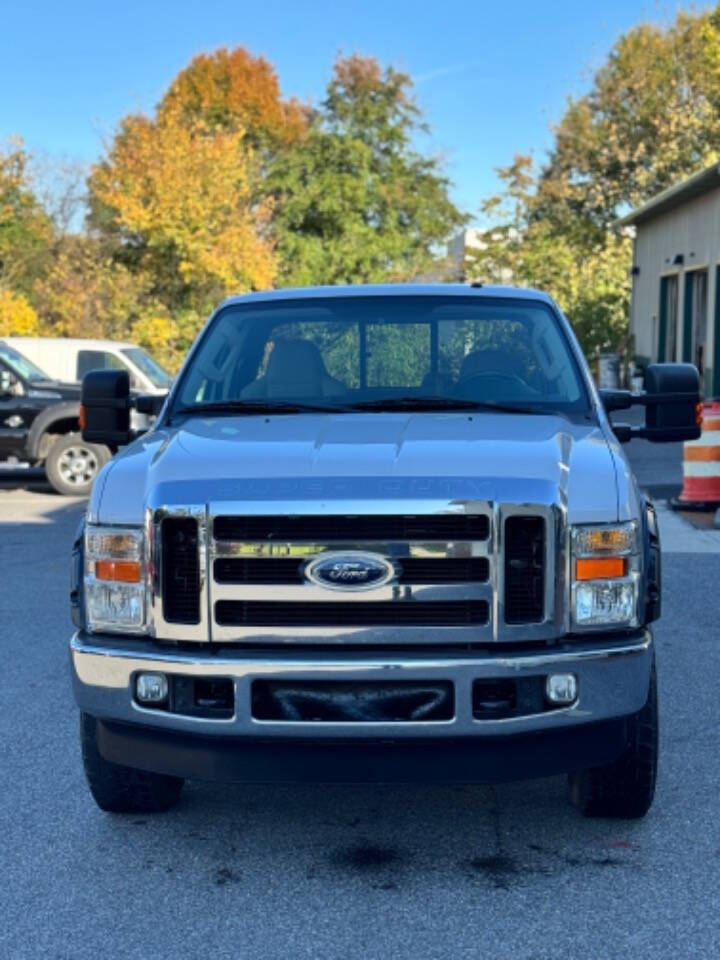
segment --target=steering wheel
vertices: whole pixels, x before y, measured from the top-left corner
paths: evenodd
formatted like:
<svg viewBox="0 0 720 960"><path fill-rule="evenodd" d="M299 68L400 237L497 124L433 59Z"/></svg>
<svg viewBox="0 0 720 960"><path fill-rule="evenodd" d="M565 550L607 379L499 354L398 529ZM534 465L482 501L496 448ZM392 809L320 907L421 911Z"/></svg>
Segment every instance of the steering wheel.
<svg viewBox="0 0 720 960"><path fill-rule="evenodd" d="M523 394L527 395L527 392L531 389L527 383L518 375L501 372L492 372L488 371L471 374L458 382L457 389L463 390L469 385L476 381L486 380L490 378L505 380L516 387L520 387Z"/></svg>

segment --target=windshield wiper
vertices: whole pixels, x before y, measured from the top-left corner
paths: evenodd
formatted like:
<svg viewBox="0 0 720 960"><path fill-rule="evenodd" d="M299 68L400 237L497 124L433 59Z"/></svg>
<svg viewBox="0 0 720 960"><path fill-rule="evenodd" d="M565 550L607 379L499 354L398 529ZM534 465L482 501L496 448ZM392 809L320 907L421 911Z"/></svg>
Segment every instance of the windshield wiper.
<svg viewBox="0 0 720 960"><path fill-rule="evenodd" d="M381 411L406 410L433 411L437 410L482 411L534 414L542 414L553 412L536 407L470 400L444 396L424 395L407 395L409 396L387 397L373 400L352 402L346 405L346 409L361 410L377 410Z"/></svg>
<svg viewBox="0 0 720 960"><path fill-rule="evenodd" d="M171 416L182 414L196 414L200 415L218 413L235 413L255 415L270 414L289 414L311 412L336 412L343 407L290 401L256 400L229 400L188 405L176 408L171 412Z"/></svg>

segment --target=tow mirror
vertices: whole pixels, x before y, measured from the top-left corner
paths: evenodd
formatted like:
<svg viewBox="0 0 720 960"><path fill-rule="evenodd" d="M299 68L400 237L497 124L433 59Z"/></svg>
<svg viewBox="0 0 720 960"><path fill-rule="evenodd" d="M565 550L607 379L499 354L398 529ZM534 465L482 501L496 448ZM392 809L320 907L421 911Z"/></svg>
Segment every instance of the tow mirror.
<svg viewBox="0 0 720 960"><path fill-rule="evenodd" d="M134 435L130 428L130 411L131 407L129 377L128 370L108 369L90 371L83 379L81 398L81 426L83 439L90 443L103 444L113 449L129 443Z"/></svg>
<svg viewBox="0 0 720 960"><path fill-rule="evenodd" d="M653 442L677 442L697 439L701 433L701 423L698 411L700 400L700 382L697 367L688 363L649 364L645 374L645 392L636 394L620 390L601 390L600 395L607 412L641 405L646 408L645 427L635 427L625 424L613 424L613 429L620 442L626 442L634 438L643 438Z"/></svg>

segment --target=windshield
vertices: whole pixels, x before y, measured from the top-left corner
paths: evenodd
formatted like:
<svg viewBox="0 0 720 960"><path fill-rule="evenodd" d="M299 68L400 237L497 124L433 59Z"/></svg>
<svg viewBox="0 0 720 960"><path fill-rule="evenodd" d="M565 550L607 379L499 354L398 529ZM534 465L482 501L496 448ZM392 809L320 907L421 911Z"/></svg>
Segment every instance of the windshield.
<svg viewBox="0 0 720 960"><path fill-rule="evenodd" d="M27 381L33 382L44 381L50 381L50 377L22 355L10 347L5 344L0 343L0 356L14 372L18 376Z"/></svg>
<svg viewBox="0 0 720 960"><path fill-rule="evenodd" d="M515 298L398 295L296 300L232 306L221 311L205 333L172 404L175 411L206 407L242 410L282 404L292 404L378 410L406 407L434 409L472 403L538 409L549 412L588 410L588 400L574 356L553 311L544 302Z"/></svg>
<svg viewBox="0 0 720 960"><path fill-rule="evenodd" d="M120 351L131 360L130 361L144 373L155 387L159 388L168 389L172 383L172 379L168 373L143 349L138 347L124 348Z"/></svg>

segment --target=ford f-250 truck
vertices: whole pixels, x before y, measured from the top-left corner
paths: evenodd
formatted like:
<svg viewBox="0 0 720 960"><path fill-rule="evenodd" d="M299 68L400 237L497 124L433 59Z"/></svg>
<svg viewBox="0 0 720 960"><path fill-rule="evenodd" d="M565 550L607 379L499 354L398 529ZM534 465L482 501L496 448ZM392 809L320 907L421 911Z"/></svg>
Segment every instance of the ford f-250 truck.
<svg viewBox="0 0 720 960"><path fill-rule="evenodd" d="M650 365L643 394L598 392L568 321L548 296L531 290L444 285L328 288L257 293L229 300L216 311L195 344L151 431L132 439L128 409L153 412L153 398L130 399L126 372L107 370L88 374L83 389L85 440L123 448L98 477L74 551L72 670L87 781L100 808L111 811L161 810L178 800L185 778L244 780L490 781L569 773L571 799L587 815L640 817L650 808L655 788L658 734L655 655L649 626L660 614L660 551L654 509L634 479L620 443L636 435L657 441L697 437L698 375L690 364ZM644 427L610 425L608 412L637 402L647 409Z"/></svg>

